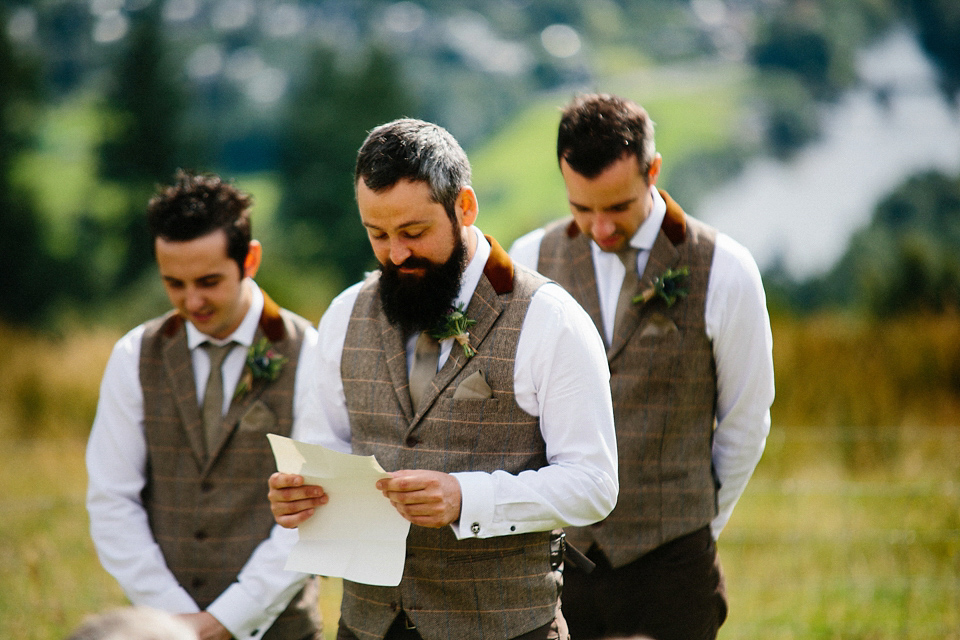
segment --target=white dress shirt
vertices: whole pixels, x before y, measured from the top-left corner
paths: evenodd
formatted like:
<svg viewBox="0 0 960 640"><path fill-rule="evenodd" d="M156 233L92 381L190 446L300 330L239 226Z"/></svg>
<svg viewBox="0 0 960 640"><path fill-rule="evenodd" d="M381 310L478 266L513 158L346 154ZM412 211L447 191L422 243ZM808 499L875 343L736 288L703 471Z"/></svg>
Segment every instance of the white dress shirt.
<svg viewBox="0 0 960 640"><path fill-rule="evenodd" d="M532 416L538 416L549 465L515 475L503 471L454 473L462 492L461 519L451 525L457 538L486 537L547 530L568 525L583 526L603 519L614 507L618 491L616 444L609 384L609 371L602 341L587 313L560 287L551 283L543 286L533 295L520 334L514 368L514 389L519 407ZM345 290L333 301L318 325L317 383L309 395L307 410L300 423L300 433L312 441L343 452L351 452L351 433L340 369L343 347L350 316L362 282ZM460 292L455 302L467 306L480 279L491 247L476 227L469 228L477 237L477 249L462 276ZM439 368L445 362L455 341L451 338L442 341ZM411 364L416 335L407 342L408 368Z"/></svg>
<svg viewBox="0 0 960 640"><path fill-rule="evenodd" d="M713 463L721 484L718 496L718 513L711 523L713 537L718 537L744 490L763 452L770 425L770 407L774 398L774 385L771 331L759 269L747 249L725 234L718 232L706 295L705 318L707 336L711 340L717 371L717 420L712 451ZM608 344L612 340L614 315L625 269L616 254L602 251L596 243L591 242L601 313ZM665 216L666 204L656 189L650 188L655 203L650 214L631 239L630 245L638 249L638 273L642 274ZM539 229L518 239L509 250L514 262L536 269L544 230Z"/></svg>
<svg viewBox="0 0 960 640"><path fill-rule="evenodd" d="M117 342L109 359L101 385L97 411L86 452L89 481L87 499L93 540L102 565L117 580L133 604L148 606L177 614L200 612L199 607L169 570L152 532L140 495L146 484L147 447L144 433L143 396L139 376L140 352L144 326L140 324ZM258 545L232 584L206 609L237 638L259 639L302 586L306 575L283 570L290 547L297 541L296 533L275 525L268 538ZM224 360L224 412L229 407L264 306L263 294L251 279L243 282L253 292L251 306L238 329L222 343L234 339L238 344ZM186 328L199 400L201 406L211 363L201 344L209 338L187 321ZM295 381L295 416L302 412L311 360L302 356L314 349L317 332L311 327L305 334Z"/></svg>

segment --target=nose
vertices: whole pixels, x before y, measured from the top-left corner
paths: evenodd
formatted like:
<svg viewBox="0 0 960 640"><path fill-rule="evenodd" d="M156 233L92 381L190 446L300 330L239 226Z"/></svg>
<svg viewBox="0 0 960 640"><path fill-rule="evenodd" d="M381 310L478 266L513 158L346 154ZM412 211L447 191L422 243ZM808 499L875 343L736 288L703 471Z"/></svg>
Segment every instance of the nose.
<svg viewBox="0 0 960 640"><path fill-rule="evenodd" d="M201 310L205 303L204 297L198 289L194 287L190 287L186 292L184 302L187 311L194 312Z"/></svg>
<svg viewBox="0 0 960 640"><path fill-rule="evenodd" d="M389 257L391 262L395 265L401 265L412 253L403 240L399 238L391 239L390 246Z"/></svg>
<svg viewBox="0 0 960 640"><path fill-rule="evenodd" d="M602 214L598 214L594 216L592 228L592 234L595 239L599 240L606 239L616 231L615 223L606 216Z"/></svg>

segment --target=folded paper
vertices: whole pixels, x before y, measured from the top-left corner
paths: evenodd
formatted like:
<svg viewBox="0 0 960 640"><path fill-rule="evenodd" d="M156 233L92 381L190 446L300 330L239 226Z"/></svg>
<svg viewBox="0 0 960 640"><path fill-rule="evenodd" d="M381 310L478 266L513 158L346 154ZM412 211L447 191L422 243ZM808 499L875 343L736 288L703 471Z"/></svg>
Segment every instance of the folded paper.
<svg viewBox="0 0 960 640"><path fill-rule="evenodd" d="M404 567L406 540L410 525L375 486L377 479L389 477L373 456L360 456L341 453L321 446L301 442L274 434L268 434L279 472L302 475L307 484L321 485L330 501L316 510L315 514L299 526L299 540L288 557L285 569L318 575L339 577L356 582L381 586L396 586L400 582Z"/></svg>

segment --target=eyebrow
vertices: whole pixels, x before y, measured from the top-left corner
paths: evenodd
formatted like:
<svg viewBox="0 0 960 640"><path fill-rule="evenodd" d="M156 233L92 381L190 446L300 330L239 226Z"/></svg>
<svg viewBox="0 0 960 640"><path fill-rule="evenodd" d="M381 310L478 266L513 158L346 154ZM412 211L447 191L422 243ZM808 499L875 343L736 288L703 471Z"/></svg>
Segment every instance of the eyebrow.
<svg viewBox="0 0 960 640"><path fill-rule="evenodd" d="M637 201L640 197L633 197L625 200L608 205L602 208L605 210L623 207ZM569 200L570 204L575 207L583 209L592 209L591 207L578 203L572 200Z"/></svg>
<svg viewBox="0 0 960 640"><path fill-rule="evenodd" d="M424 220L425 221L413 221L407 222L395 228L397 231L416 226L429 226L432 222ZM376 231L386 232L386 230L370 223L362 221L363 226L368 229Z"/></svg>

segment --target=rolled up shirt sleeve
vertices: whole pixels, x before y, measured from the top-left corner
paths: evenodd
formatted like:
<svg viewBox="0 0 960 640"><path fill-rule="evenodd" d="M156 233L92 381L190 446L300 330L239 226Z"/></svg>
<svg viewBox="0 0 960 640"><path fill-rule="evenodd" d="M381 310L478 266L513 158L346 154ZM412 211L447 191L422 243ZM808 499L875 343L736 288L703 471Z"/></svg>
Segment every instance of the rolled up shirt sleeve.
<svg viewBox="0 0 960 640"><path fill-rule="evenodd" d="M513 475L504 471L454 473L461 487L462 501L460 520L452 526L457 537L488 537L546 530L566 526L583 526L602 520L615 506L618 490L616 442L607 361L602 341L590 317L561 287L551 283L541 287L532 298L520 335L515 362L515 391L517 403L524 411L539 418L541 433L546 444L547 466Z"/></svg>

